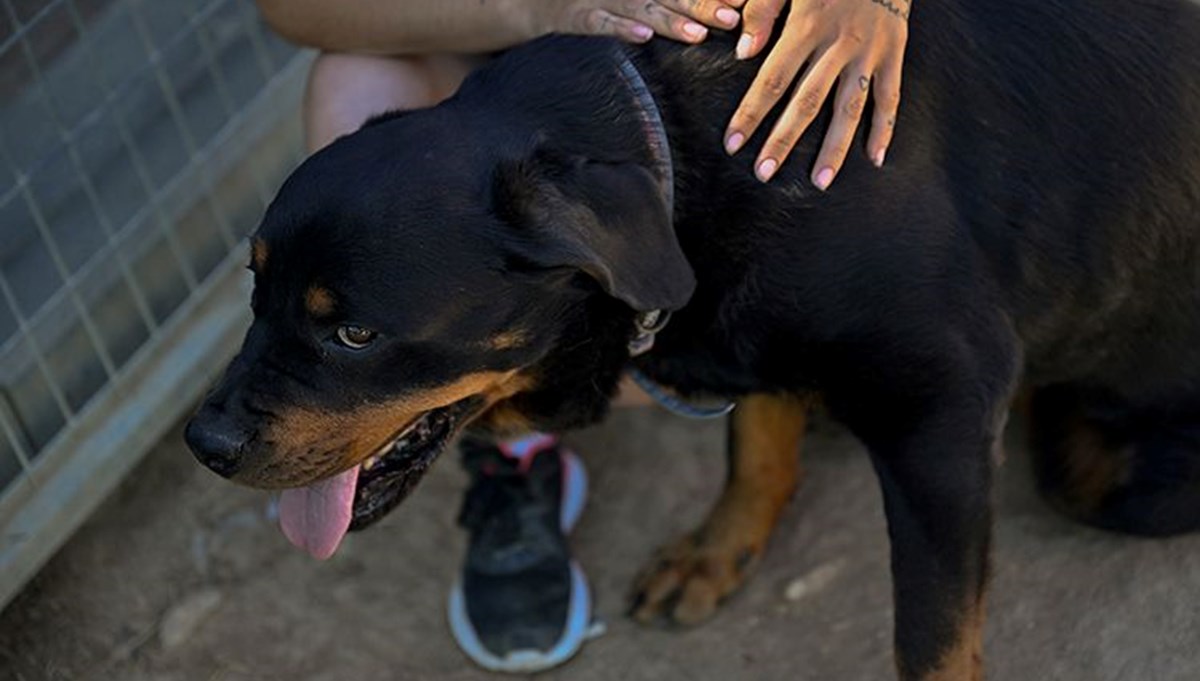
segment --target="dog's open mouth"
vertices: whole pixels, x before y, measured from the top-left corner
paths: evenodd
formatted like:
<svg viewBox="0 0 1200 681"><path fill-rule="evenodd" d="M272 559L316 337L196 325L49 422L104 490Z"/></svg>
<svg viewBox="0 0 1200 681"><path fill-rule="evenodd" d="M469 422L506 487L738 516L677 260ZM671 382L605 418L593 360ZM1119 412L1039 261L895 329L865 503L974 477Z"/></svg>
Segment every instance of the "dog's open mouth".
<svg viewBox="0 0 1200 681"><path fill-rule="evenodd" d="M363 529L381 518L406 498L455 433L486 404L482 397L474 396L424 413L409 423L374 454L357 466L303 488L285 490L280 499L280 524L284 533L292 543L320 559L331 557L348 530Z"/></svg>

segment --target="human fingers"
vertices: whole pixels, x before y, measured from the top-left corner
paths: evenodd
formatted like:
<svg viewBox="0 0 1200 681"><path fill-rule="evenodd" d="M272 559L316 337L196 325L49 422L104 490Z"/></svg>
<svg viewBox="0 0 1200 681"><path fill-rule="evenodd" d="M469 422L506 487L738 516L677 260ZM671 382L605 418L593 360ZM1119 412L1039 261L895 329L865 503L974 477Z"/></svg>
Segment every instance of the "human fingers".
<svg viewBox="0 0 1200 681"><path fill-rule="evenodd" d="M898 57L887 61L878 69L874 81L872 93L874 107L867 147L869 157L878 168L882 166L894 133L900 98L902 63Z"/></svg>
<svg viewBox="0 0 1200 681"><path fill-rule="evenodd" d="M589 8L576 13L572 21L566 24L564 32L588 35L617 37L628 42L637 43L645 42L652 38L655 32L653 28L639 21L615 14L605 9L599 8Z"/></svg>
<svg viewBox="0 0 1200 681"><path fill-rule="evenodd" d="M768 42L775 24L787 0L745 0L745 4L742 10L742 33L737 44L735 53L738 59L748 59L758 55Z"/></svg>
<svg viewBox="0 0 1200 681"><path fill-rule="evenodd" d="M668 7L668 3L655 0L611 0L606 3L608 12L649 26L656 34L685 43L698 43L708 36L708 28L685 14L676 11Z"/></svg>
<svg viewBox="0 0 1200 681"><path fill-rule="evenodd" d="M765 117L788 91L801 67L812 53L812 46L804 39L797 39L785 34L775 46L765 60L731 118L724 137L726 151L730 154L736 153L755 132Z"/></svg>
<svg viewBox="0 0 1200 681"><path fill-rule="evenodd" d="M755 174L763 182L769 181L805 131L818 114L842 68L842 64L837 55L827 50L812 59L764 144L755 163Z"/></svg>
<svg viewBox="0 0 1200 681"><path fill-rule="evenodd" d="M857 63L852 63L843 70L840 76L833 117L824 139L811 175L812 183L823 191L828 188L841 169L861 120L870 87L871 80L866 69Z"/></svg>
<svg viewBox="0 0 1200 681"><path fill-rule="evenodd" d="M710 27L717 28L731 29L736 27L742 18L740 14L727 0L657 0L658 3L678 13Z"/></svg>

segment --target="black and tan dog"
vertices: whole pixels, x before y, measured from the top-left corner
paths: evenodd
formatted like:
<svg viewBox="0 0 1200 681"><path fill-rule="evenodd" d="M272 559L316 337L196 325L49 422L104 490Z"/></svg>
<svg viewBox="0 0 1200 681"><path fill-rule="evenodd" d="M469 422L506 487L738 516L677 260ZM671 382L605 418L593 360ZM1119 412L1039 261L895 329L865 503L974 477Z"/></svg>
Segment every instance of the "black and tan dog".
<svg viewBox="0 0 1200 681"><path fill-rule="evenodd" d="M351 524L366 525L397 503L453 435L467 425L498 431L572 428L602 419L619 376L631 365L676 391L735 397L728 487L703 529L665 553L641 581L636 614L699 621L742 582L794 487L807 400L816 396L867 445L882 487L892 546L897 664L902 679L979 679L994 453L1017 383L1031 385L1036 469L1042 490L1061 509L1085 522L1120 531L1162 535L1200 529L1200 7L1185 0L1097 3L1086 0L944 0L920 4L913 19L902 114L887 167L877 171L856 151L832 191L819 194L805 179L824 123L803 141L795 159L771 185L754 180L749 156L725 157L720 133L757 65L735 62L726 37L693 48L661 42L637 49L598 39L551 38L510 51L470 77L457 96L434 109L381 117L306 161L282 187L254 240L254 320L240 354L189 426L187 439L203 463L238 482L265 488L296 488L291 535L319 554ZM630 348L648 314L674 311L649 352L631 359Z"/></svg>

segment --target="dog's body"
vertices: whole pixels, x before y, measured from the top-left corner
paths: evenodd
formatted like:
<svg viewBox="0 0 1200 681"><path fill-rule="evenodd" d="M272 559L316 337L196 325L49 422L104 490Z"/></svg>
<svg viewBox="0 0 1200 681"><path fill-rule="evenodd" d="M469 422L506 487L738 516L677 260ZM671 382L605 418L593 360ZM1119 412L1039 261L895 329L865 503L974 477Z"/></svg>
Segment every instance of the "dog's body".
<svg viewBox="0 0 1200 681"><path fill-rule="evenodd" d="M511 51L472 76L455 98L432 110L384 117L313 157L290 179L269 211L255 245L256 319L239 359L188 430L193 448L213 469L252 485L290 487L356 476L359 463L388 450L383 472L359 476L355 518L368 523L400 499L453 432L468 420L492 429L576 427L600 418L628 357L636 312L673 308L674 317L636 366L677 390L743 398L732 422L730 485L704 529L672 549L641 582L636 612L646 618L669 607L678 621L699 620L742 581L796 482L795 459L808 396L816 395L867 444L881 479L893 548L898 669L903 679L978 679L989 531L992 454L1021 374L1031 387L1038 482L1058 507L1087 522L1132 533L1165 534L1200 529L1200 79L1200 7L1182 0L1099 5L1081 0L956 1L922 4L913 15L901 117L886 167L876 171L856 148L831 191L821 194L806 181L828 111L770 185L752 178L749 151L725 158L719 136L758 64L734 62L724 37L694 48L660 42L638 49L594 39L553 38ZM674 165L673 221L660 189L653 135L620 64L627 58L641 73L662 117Z"/></svg>

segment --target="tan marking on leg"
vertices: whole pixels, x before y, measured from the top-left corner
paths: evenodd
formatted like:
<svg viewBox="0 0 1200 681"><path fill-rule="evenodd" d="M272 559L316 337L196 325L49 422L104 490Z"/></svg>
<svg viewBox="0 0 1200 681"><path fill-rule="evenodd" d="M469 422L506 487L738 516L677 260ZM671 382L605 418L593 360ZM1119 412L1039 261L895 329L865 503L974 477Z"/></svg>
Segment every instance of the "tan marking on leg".
<svg viewBox="0 0 1200 681"><path fill-rule="evenodd" d="M262 238L254 237L251 242L251 265L253 270L257 273L265 273L269 252L268 246Z"/></svg>
<svg viewBox="0 0 1200 681"><path fill-rule="evenodd" d="M473 395L481 395L489 406L526 389L531 381L524 375L512 372L482 372L465 376L449 384L403 396L384 402L364 405L342 412L305 408L295 408L281 412L279 417L262 430L263 454L258 461L250 461L236 479L242 483L265 488L294 487L307 484L345 470L361 463L417 418L430 410L449 405Z"/></svg>
<svg viewBox="0 0 1200 681"><path fill-rule="evenodd" d="M334 312L335 306L335 299L332 293L327 289L315 284L308 288L305 295L305 308L311 316L318 319L330 316Z"/></svg>
<svg viewBox="0 0 1200 681"><path fill-rule="evenodd" d="M1061 496L1069 512L1086 516L1097 510L1105 497L1110 491L1128 479L1133 456L1130 450L1114 450L1106 444L1102 435L1081 419L1077 419L1060 452L1065 479L1062 486Z"/></svg>
<svg viewBox="0 0 1200 681"><path fill-rule="evenodd" d="M963 610L962 617L954 644L944 653L935 669L920 677L923 681L982 681L984 677L982 659L983 627L985 611L983 594L978 601L970 604Z"/></svg>
<svg viewBox="0 0 1200 681"><path fill-rule="evenodd" d="M754 395L741 400L732 416L731 467L725 490L704 524L695 532L662 550L635 583L635 618L645 623L665 614L681 624L695 624L713 615L718 602L740 586L756 564L783 510L799 482L799 449L806 427L809 401L790 396Z"/></svg>

